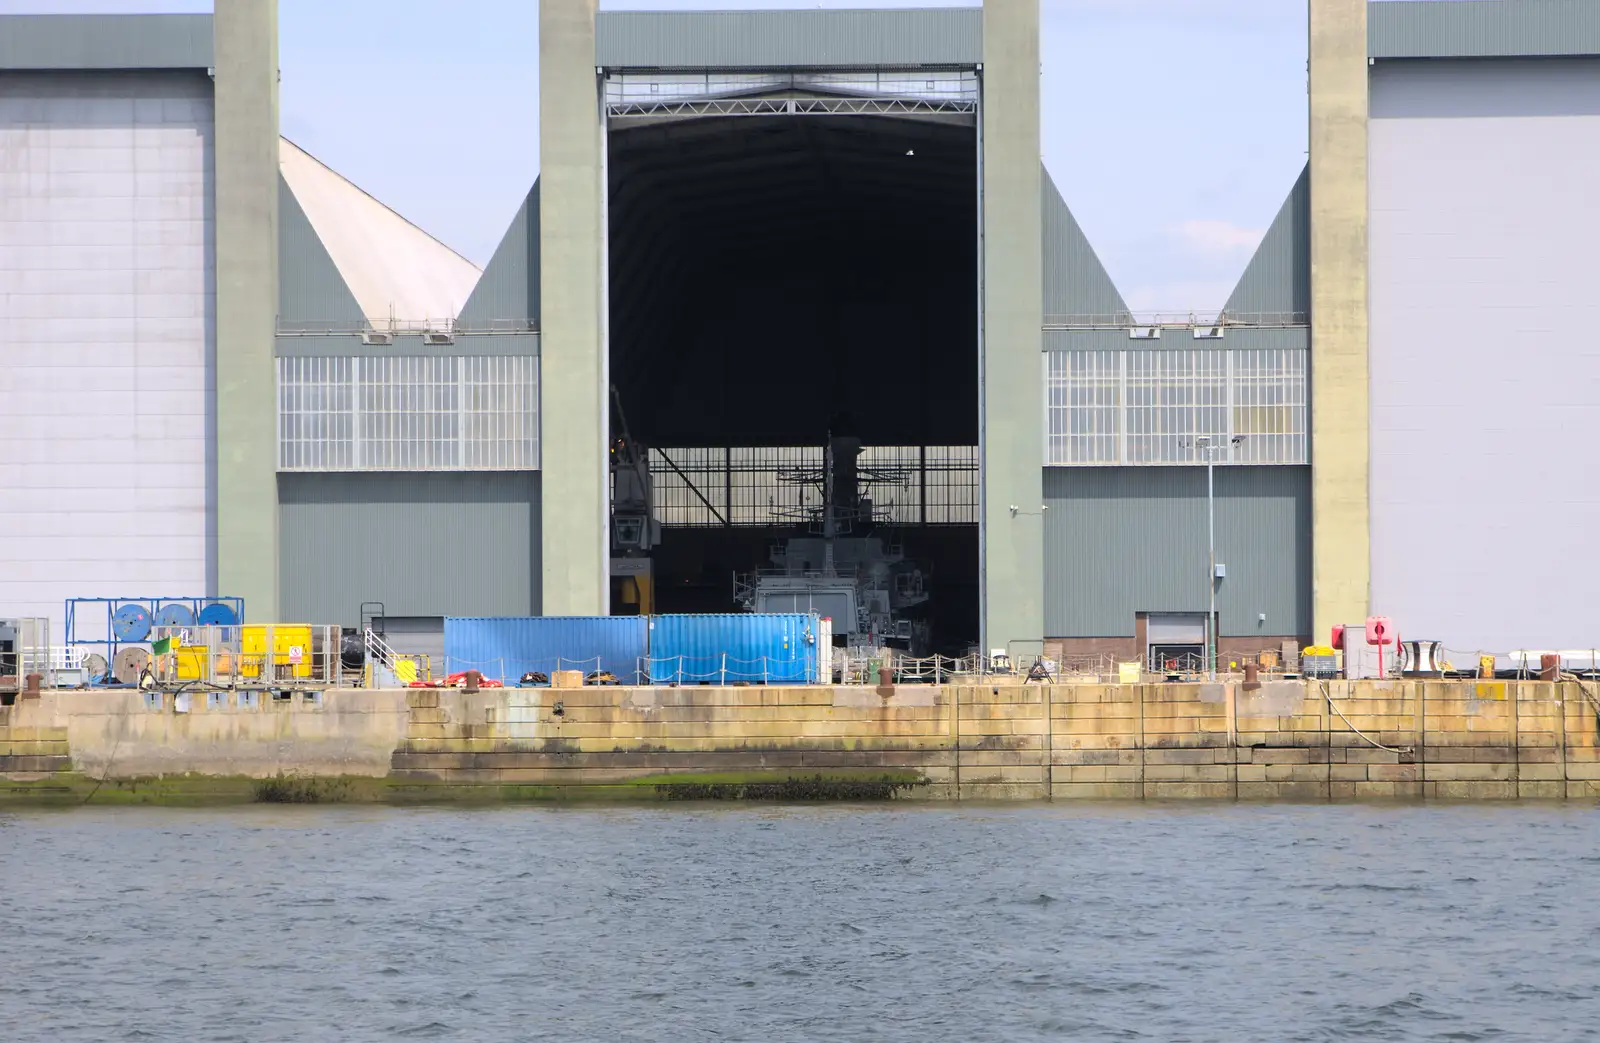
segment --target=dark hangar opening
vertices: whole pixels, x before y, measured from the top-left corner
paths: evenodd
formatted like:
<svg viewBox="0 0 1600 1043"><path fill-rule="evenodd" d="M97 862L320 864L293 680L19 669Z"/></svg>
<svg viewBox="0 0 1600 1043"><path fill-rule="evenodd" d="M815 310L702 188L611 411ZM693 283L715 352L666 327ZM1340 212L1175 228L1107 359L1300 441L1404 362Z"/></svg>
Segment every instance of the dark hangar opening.
<svg viewBox="0 0 1600 1043"><path fill-rule="evenodd" d="M829 438L858 440L859 492L873 504L848 519L851 538L874 537L919 571L926 595L900 614L913 622L918 646L951 654L966 651L978 630L977 446L978 198L976 132L970 118L788 115L696 118L613 125L609 135L610 376L622 409L613 411L613 432L647 446L662 543L651 551L655 612L736 611L735 575L774 569L771 549L782 540L822 535L825 492L804 482L827 468ZM901 565L882 585L915 586ZM846 468L854 451L846 441L831 454ZM794 554L789 571L807 565Z"/></svg>

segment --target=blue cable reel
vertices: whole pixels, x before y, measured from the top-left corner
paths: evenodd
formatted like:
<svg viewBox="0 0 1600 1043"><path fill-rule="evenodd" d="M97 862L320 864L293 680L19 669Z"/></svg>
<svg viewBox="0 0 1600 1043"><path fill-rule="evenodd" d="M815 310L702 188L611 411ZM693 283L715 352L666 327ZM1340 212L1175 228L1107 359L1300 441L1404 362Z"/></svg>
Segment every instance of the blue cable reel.
<svg viewBox="0 0 1600 1043"><path fill-rule="evenodd" d="M198 619L199 625L204 626L232 627L240 624L239 617L231 605L221 602L211 602L202 607Z"/></svg>
<svg viewBox="0 0 1600 1043"><path fill-rule="evenodd" d="M138 643L147 640L152 624L152 619L149 612L144 606L136 604L123 604L112 615L112 634L119 643Z"/></svg>
<svg viewBox="0 0 1600 1043"><path fill-rule="evenodd" d="M155 625L162 627L187 628L195 625L195 613L188 605L175 602L170 602L160 606L155 617Z"/></svg>

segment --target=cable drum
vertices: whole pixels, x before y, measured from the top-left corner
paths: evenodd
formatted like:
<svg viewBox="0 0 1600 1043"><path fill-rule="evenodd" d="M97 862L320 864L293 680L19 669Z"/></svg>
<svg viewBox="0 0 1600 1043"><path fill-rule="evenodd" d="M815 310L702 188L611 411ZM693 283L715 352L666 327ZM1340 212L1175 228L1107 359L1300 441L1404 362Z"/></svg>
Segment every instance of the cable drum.
<svg viewBox="0 0 1600 1043"><path fill-rule="evenodd" d="M200 626L213 626L230 627L239 625L240 621L239 616L230 605L222 602L211 602L202 607L198 620Z"/></svg>
<svg viewBox="0 0 1600 1043"><path fill-rule="evenodd" d="M187 605L175 602L161 605L158 610L155 617L155 625L162 627L189 628L195 625L195 615L192 609Z"/></svg>
<svg viewBox="0 0 1600 1043"><path fill-rule="evenodd" d="M112 673L116 680L124 684L138 684L142 669L151 662L151 655L147 650L137 647L121 649L115 656L112 667Z"/></svg>
<svg viewBox="0 0 1600 1043"><path fill-rule="evenodd" d="M152 624L152 619L149 612L144 606L136 604L124 604L117 609L112 617L112 634L118 642L135 643L144 641L148 638Z"/></svg>

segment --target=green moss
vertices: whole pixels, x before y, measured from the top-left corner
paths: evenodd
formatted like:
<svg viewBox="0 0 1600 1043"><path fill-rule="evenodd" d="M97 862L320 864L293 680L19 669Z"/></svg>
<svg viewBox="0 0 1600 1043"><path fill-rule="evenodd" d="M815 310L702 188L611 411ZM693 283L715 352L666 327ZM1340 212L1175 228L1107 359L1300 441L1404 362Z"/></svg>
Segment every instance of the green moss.
<svg viewBox="0 0 1600 1043"><path fill-rule="evenodd" d="M918 771L843 768L807 772L803 770L656 774L604 783L530 784L461 783L410 775L382 778L347 776L304 776L287 772L265 779L236 776L181 775L99 781L77 772L62 772L28 781L0 778L0 805L207 806L260 803L494 804L525 802L645 802L692 800L828 801L888 800L907 788L927 785L927 779Z"/></svg>
<svg viewBox="0 0 1600 1043"><path fill-rule="evenodd" d="M637 785L651 785L662 798L668 800L710 800L815 802L822 801L881 801L893 799L901 789L927 785L927 780L920 773L908 771L852 770L832 770L808 774L770 772L756 773L689 774L638 780Z"/></svg>
<svg viewBox="0 0 1600 1043"><path fill-rule="evenodd" d="M276 776L266 779L256 780L253 786L254 799L261 803L337 803L347 800L351 788L349 779L341 777L308 777L295 774L286 774L280 771Z"/></svg>

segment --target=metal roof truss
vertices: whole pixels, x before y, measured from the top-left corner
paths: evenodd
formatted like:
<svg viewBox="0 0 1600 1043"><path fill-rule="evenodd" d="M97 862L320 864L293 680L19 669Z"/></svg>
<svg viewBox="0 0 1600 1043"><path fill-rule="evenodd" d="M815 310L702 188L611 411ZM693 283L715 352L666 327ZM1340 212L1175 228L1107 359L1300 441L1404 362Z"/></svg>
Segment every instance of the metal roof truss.
<svg viewBox="0 0 1600 1043"><path fill-rule="evenodd" d="M847 98L819 96L792 96L780 98L742 98L646 103L618 103L607 106L608 116L619 120L732 116L871 115L890 116L975 116L977 106L975 101L957 100L931 101L916 99Z"/></svg>

